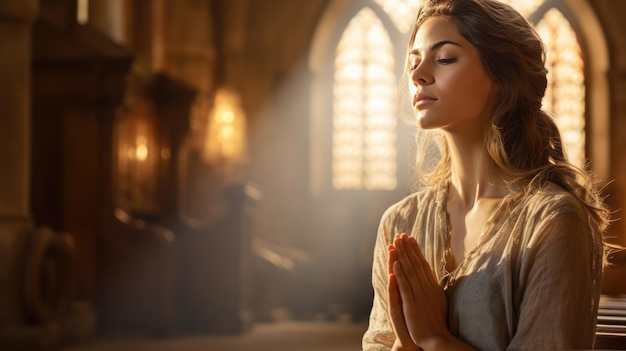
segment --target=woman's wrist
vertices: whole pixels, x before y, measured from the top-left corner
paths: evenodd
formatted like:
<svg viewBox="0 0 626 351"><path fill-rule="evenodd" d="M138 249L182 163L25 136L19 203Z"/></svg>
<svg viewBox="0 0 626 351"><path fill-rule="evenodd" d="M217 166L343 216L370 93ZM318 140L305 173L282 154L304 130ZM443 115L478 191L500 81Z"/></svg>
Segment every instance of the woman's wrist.
<svg viewBox="0 0 626 351"><path fill-rule="evenodd" d="M407 347L398 346L394 346L392 349L392 351L418 351L422 350L422 349L415 345Z"/></svg>
<svg viewBox="0 0 626 351"><path fill-rule="evenodd" d="M400 341L396 339L393 346L391 350L394 351L420 351L421 349L416 345L412 343L410 344L412 345L402 345Z"/></svg>
<svg viewBox="0 0 626 351"><path fill-rule="evenodd" d="M470 351L475 350L474 348L459 339L448 333L447 335L435 337L425 341L421 348L417 348L420 350L430 351L431 350L441 350Z"/></svg>

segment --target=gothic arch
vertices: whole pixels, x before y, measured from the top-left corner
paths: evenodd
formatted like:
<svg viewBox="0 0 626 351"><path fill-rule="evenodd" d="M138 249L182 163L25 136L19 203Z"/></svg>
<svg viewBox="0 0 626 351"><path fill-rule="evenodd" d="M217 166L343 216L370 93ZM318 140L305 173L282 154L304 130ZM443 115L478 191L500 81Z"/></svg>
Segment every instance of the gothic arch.
<svg viewBox="0 0 626 351"><path fill-rule="evenodd" d="M404 54L405 45L399 43L403 38L392 20L375 1L364 0L346 1L335 0L330 2L319 22L312 38L308 60L308 65L312 79L311 92L310 131L311 135L310 160L310 189L313 196L320 195L324 190L329 188L332 171L329 166L332 161L329 157L332 143L330 133L332 121L329 117L333 115L332 101L333 97L329 87L333 86L333 71L328 65L334 62L335 47L339 43L341 35L355 15L365 8L372 10L388 31L391 39L394 43L393 55L397 57ZM402 75L403 64L396 64L394 68L398 78Z"/></svg>

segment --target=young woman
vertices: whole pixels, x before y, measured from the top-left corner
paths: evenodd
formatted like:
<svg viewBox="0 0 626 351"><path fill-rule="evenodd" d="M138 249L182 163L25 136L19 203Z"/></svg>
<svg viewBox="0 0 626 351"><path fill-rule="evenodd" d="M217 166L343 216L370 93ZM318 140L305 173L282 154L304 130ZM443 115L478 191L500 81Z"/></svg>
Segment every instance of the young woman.
<svg viewBox="0 0 626 351"><path fill-rule="evenodd" d="M494 0L436 0L426 2L421 8L409 43L408 66L409 89L418 126L438 142L441 158L436 166L422 176L424 187L388 209L382 218L376 243L372 278L375 295L368 329L363 338L363 350L536 350L592 348L593 344L602 270L606 255L603 234L608 222L609 214L588 174L569 163L564 155L558 130L551 117L541 110L541 102L547 85L543 46L538 36L525 19L509 6ZM420 136L418 155L428 155L429 139ZM427 166L427 159L418 162L418 170Z"/></svg>

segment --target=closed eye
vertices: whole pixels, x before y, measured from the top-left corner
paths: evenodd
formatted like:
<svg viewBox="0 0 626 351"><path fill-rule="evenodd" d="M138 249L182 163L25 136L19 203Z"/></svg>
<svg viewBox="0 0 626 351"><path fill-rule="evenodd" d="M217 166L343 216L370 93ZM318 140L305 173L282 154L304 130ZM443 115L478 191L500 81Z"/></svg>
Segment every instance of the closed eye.
<svg viewBox="0 0 626 351"><path fill-rule="evenodd" d="M440 58L442 59L437 59L436 61L441 64L449 64L453 63L457 61L457 58Z"/></svg>

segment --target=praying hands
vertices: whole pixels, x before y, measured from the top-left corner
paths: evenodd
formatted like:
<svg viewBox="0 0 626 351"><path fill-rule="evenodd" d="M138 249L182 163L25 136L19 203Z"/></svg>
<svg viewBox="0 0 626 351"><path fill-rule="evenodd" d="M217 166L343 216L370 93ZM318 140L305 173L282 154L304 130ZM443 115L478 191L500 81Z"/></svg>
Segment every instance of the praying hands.
<svg viewBox="0 0 626 351"><path fill-rule="evenodd" d="M388 282L388 299L389 303L388 312L396 337L393 350L416 350L445 349L444 346L457 341L448 330L446 321L447 313L447 300L443 289L438 283L416 240L403 233L394 239L394 243L388 246L389 259L388 264L389 277Z"/></svg>

